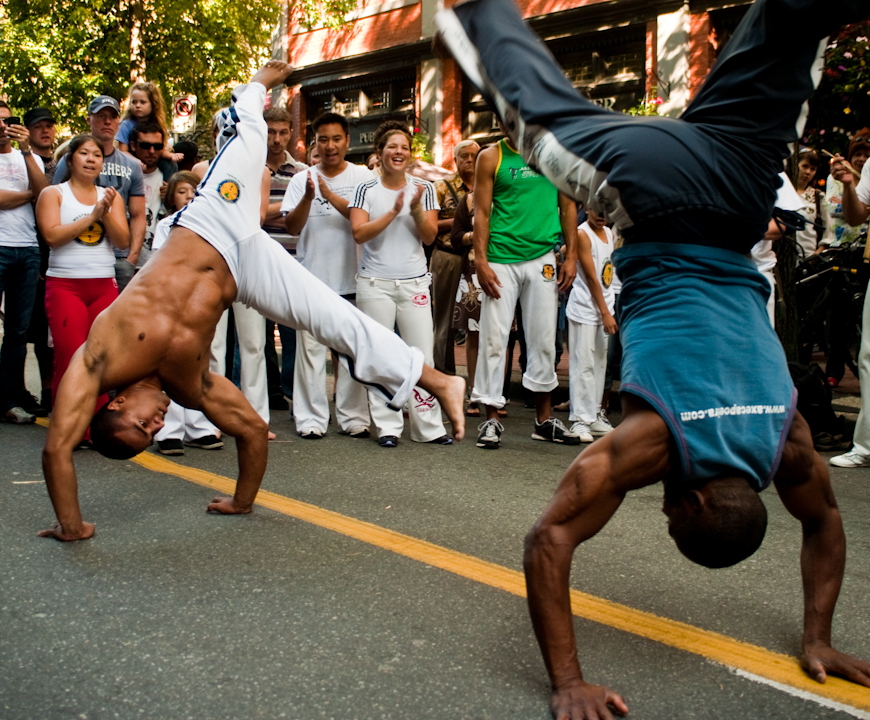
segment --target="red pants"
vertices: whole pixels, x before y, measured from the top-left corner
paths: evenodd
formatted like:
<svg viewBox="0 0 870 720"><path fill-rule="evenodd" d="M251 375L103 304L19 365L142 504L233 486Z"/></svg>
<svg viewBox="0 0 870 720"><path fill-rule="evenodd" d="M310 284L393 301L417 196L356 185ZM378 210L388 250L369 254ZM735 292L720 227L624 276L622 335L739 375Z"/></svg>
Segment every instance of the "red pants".
<svg viewBox="0 0 870 720"><path fill-rule="evenodd" d="M118 296L118 287L115 278L79 279L67 279L48 277L46 281L46 311L50 330L54 345L54 366L52 382L52 402L54 407L58 387L74 353L86 341L91 325L98 314L112 303ZM96 407L100 407L107 401L108 397L104 395L99 398Z"/></svg>

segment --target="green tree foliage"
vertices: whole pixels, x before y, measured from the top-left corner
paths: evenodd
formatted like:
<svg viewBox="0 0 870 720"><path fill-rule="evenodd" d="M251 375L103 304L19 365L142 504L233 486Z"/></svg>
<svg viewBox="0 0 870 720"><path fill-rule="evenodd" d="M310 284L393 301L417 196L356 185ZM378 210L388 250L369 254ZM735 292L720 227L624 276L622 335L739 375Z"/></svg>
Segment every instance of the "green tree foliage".
<svg viewBox="0 0 870 720"><path fill-rule="evenodd" d="M845 26L839 33L831 38L825 53L825 69L819 87L811 98L810 111L803 142L815 148L823 148L833 152L845 152L849 137L856 131L870 124L870 20Z"/></svg>
<svg viewBox="0 0 870 720"><path fill-rule="evenodd" d="M0 0L0 92L7 94L11 106L21 112L38 105L51 107L60 121L75 131L86 130L86 104L97 93L125 99L132 75L141 70L145 79L158 83L168 104L173 94L197 94L199 120L207 120L213 111L228 101L232 85L245 81L254 67L270 56L270 37L279 17L281 0L47 0Z"/></svg>

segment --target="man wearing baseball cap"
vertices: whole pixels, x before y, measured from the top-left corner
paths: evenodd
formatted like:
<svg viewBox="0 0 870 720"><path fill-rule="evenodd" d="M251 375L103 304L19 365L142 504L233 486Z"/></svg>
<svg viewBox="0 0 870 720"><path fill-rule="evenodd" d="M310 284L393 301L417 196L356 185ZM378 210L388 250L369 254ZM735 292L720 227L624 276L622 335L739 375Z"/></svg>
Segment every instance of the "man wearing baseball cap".
<svg viewBox="0 0 870 720"><path fill-rule="evenodd" d="M115 250L116 261L115 274L120 293L132 279L143 246L146 226L146 207L141 163L130 155L115 149L114 140L118 130L120 118L120 106L117 100L109 96L101 95L93 99L88 106L88 119L91 134L101 147L103 154L103 168L96 184L100 187L113 187L123 198L127 212L131 236L129 250ZM57 184L67 179L66 158L60 158L53 183Z"/></svg>
<svg viewBox="0 0 870 720"><path fill-rule="evenodd" d="M54 160L52 154L56 136L56 131L55 127L56 121L51 111L45 108L38 107L27 111L23 117L23 124L30 133L30 143L33 153L40 156L43 162L46 177L49 183L53 183L53 178L57 163Z"/></svg>

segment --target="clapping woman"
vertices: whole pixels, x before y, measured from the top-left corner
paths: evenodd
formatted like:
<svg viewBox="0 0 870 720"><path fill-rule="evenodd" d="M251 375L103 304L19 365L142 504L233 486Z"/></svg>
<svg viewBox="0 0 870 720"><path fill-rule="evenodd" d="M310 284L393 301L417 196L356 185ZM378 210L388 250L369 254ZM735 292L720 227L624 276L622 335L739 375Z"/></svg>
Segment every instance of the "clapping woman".
<svg viewBox="0 0 870 720"><path fill-rule="evenodd" d="M374 137L382 174L358 186L350 206L350 218L354 239L362 248L357 279L356 302L360 310L390 329L396 327L406 344L422 350L426 364L432 364L434 335L431 307L430 282L423 246L433 243L436 234L438 205L433 185L427 181L412 177L406 173L411 159L411 136L406 126L398 121L389 121L382 124ZM444 431L439 403L427 392L416 387L409 403L410 436L413 441L449 444L453 441ZM403 428L402 409L391 409L379 395L369 391L370 413L382 447L396 447Z"/></svg>
<svg viewBox="0 0 870 720"><path fill-rule="evenodd" d="M50 249L49 263L46 275L46 309L50 331L54 342L54 367L52 383L52 401L56 397L57 389L73 355L84 342L95 319L119 295L115 276L115 258L112 246L122 249L128 248L130 236L122 197L112 188L102 188L95 185L103 166L103 154L100 146L92 136L75 137L69 144L66 153L67 178L59 184L46 189L40 196L36 208L37 223Z"/></svg>

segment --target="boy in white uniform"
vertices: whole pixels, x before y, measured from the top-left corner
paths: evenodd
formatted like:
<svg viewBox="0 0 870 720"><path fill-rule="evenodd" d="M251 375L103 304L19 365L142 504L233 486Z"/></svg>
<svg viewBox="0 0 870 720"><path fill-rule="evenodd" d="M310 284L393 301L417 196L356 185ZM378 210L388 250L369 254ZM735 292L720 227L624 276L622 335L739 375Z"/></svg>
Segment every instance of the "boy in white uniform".
<svg viewBox="0 0 870 720"><path fill-rule="evenodd" d="M339 295L353 303L356 290L357 248L348 218L348 203L352 198L356 186L371 179L373 174L366 168L347 162L345 157L349 144L347 119L334 113L324 113L312 123L321 162L306 172L296 174L289 183L281 206L288 233L299 236L296 257L302 265ZM298 434L305 439L318 439L326 433L329 420L329 408L326 387L326 349L310 332L300 331L297 336L294 382L293 411ZM369 414L366 388L358 383L342 368L335 369L336 415L340 433L359 438L369 437Z"/></svg>
<svg viewBox="0 0 870 720"><path fill-rule="evenodd" d="M607 219L588 208L588 220L579 227L578 269L566 309L569 325L570 372L569 377L571 434L579 438L581 442L592 442L595 436L601 436L612 430L601 406L605 382L609 336L618 331L614 317L613 268L611 257L613 250L613 232L605 225Z"/></svg>

